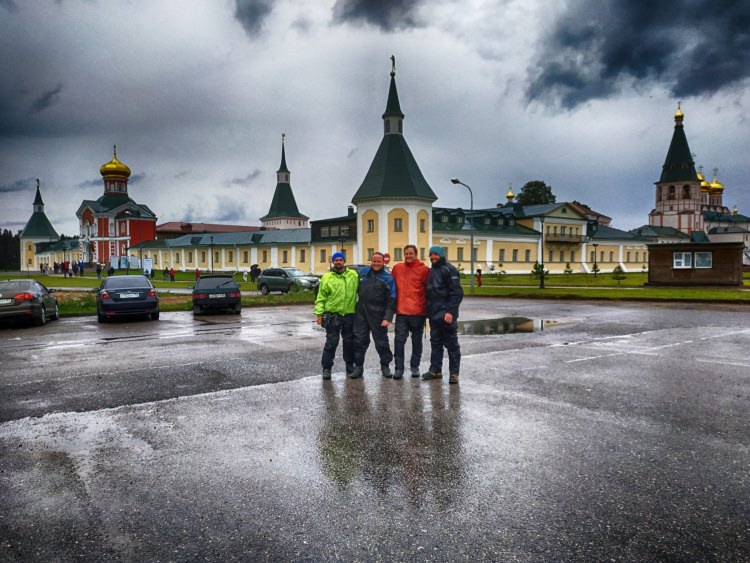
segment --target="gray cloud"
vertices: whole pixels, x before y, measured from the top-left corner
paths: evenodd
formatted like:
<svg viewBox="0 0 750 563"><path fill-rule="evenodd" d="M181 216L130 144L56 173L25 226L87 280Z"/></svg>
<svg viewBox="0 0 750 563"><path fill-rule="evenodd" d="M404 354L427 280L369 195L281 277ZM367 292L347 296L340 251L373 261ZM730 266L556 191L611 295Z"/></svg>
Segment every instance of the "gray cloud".
<svg viewBox="0 0 750 563"><path fill-rule="evenodd" d="M31 111L33 113L38 113L50 107L59 101L59 95L63 88L63 84L59 84L54 88L44 93L32 102Z"/></svg>
<svg viewBox="0 0 750 563"><path fill-rule="evenodd" d="M235 18L241 23L248 35L256 35L260 33L262 29L264 21L270 13L272 9L272 0L236 0Z"/></svg>
<svg viewBox="0 0 750 563"><path fill-rule="evenodd" d="M253 181L259 177L262 173L259 169L255 169L253 172L249 173L246 177L242 178L234 178L224 183L228 186L237 185L244 187L247 187L251 185Z"/></svg>
<svg viewBox="0 0 750 563"><path fill-rule="evenodd" d="M29 178L21 179L14 182L10 184L0 185L0 193L9 193L16 192L29 191L35 188L35 178L31 177Z"/></svg>
<svg viewBox="0 0 750 563"><path fill-rule="evenodd" d="M392 31L406 28L419 27L420 23L417 16L417 12L422 0L337 0L333 10L335 23L348 23L369 24L378 27L384 31Z"/></svg>
<svg viewBox="0 0 750 563"><path fill-rule="evenodd" d="M12 0L0 0L0 7L4 8L9 11L9 12L14 13L18 11L18 5Z"/></svg>
<svg viewBox="0 0 750 563"><path fill-rule="evenodd" d="M243 205L241 201L225 197L219 197L217 200L217 208L215 214L215 216L219 222L234 222L243 221L246 219Z"/></svg>
<svg viewBox="0 0 750 563"><path fill-rule="evenodd" d="M750 3L730 0L657 0L647 3L610 0L578 0L556 21L538 53L530 72L531 79L526 91L527 99L573 108L592 99L606 98L633 84L656 83L666 88L676 97L707 95L738 84L750 76Z"/></svg>

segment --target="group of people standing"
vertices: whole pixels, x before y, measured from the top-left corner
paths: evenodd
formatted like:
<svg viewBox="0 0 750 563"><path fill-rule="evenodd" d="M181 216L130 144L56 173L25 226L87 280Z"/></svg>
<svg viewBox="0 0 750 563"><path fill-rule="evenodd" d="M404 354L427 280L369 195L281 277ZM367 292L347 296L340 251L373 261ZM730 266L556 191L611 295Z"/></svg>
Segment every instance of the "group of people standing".
<svg viewBox="0 0 750 563"><path fill-rule="evenodd" d="M346 267L345 256L339 251L332 256L332 269L321 278L314 310L318 324L326 329L326 340L321 360L323 379L330 379L336 351L341 339L347 376L351 378L362 378L365 355L370 343L370 334L379 357L382 375L387 378L402 379L405 372L405 343L411 337L410 375L419 378L425 326L429 320L431 349L429 369L420 376L425 380L441 379L444 350L448 352L449 382L454 384L459 382L460 354L457 332L458 310L463 297L459 274L455 267L446 261L443 247L434 246L429 249L430 268L418 259L416 245L407 245L403 250L404 261L394 266L392 274L386 269L383 254L379 252L373 254L370 265L358 271ZM388 328L395 316L394 354L388 340ZM393 360L395 370L391 372L390 365Z"/></svg>

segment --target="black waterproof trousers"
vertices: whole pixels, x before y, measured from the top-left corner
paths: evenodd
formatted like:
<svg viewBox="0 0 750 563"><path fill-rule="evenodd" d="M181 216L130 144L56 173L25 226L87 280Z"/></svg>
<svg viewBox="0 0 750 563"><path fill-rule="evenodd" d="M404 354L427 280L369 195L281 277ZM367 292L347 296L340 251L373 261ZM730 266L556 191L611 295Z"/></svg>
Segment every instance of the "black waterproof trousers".
<svg viewBox="0 0 750 563"><path fill-rule="evenodd" d="M355 345L354 362L356 366L362 366L364 363L365 355L370 343L370 334L372 334L372 339L380 359L381 366L388 366L393 359L388 338L388 332L387 327L383 327L379 325L371 326L366 317L358 314L354 324L354 333Z"/></svg>
<svg viewBox="0 0 750 563"><path fill-rule="evenodd" d="M405 364L405 344L410 334L411 336L412 352L410 360L410 367L419 369L423 350L423 339L425 324L425 317L418 315L399 315L396 316L394 346L395 370L404 370Z"/></svg>
<svg viewBox="0 0 750 563"><path fill-rule="evenodd" d="M436 373L442 371L444 348L448 351L449 369L449 374L458 374L460 367L460 347L458 342L457 329L457 323L447 324L442 320L434 320L430 319L430 338L431 346L430 371Z"/></svg>
<svg viewBox="0 0 750 563"><path fill-rule="evenodd" d="M332 315L330 321L326 323L326 339L321 361L323 369L331 369L334 363L335 354L337 349L340 337L343 341L342 349L344 362L348 365L354 363L354 334L353 329L355 314L349 315Z"/></svg>

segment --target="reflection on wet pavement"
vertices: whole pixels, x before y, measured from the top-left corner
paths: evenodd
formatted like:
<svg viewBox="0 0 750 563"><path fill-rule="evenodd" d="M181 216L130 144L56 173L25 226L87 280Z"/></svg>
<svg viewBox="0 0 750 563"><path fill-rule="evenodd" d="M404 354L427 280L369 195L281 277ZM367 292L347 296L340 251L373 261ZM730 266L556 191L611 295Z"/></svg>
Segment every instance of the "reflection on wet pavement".
<svg viewBox="0 0 750 563"><path fill-rule="evenodd" d="M461 436L461 402L460 389L438 383L424 385L383 381L347 380L324 383L321 391L325 405L325 411L317 437L317 450L322 473L341 491L354 487L369 487L380 496L403 494L411 505L420 506L428 500L443 508L452 505L465 490L462 484L465 465L463 443ZM374 384L380 387L375 395L372 391Z"/></svg>
<svg viewBox="0 0 750 563"><path fill-rule="evenodd" d="M459 334L470 335L484 335L497 334L520 333L529 333L537 331L542 331L546 328L557 323L555 321L535 320L524 317L502 317L504 318L464 321L458 321L458 330Z"/></svg>

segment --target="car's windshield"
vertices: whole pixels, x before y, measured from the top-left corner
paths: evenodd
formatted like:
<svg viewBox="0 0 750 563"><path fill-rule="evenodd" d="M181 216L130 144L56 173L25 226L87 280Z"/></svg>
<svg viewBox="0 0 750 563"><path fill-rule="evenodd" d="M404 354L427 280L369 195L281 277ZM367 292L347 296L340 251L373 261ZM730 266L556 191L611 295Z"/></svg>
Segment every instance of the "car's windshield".
<svg viewBox="0 0 750 563"><path fill-rule="evenodd" d="M297 268L286 268L285 271L291 276L296 277L300 277L307 276L307 274L301 270Z"/></svg>
<svg viewBox="0 0 750 563"><path fill-rule="evenodd" d="M29 291L32 287L32 282L25 280L9 280L7 281L0 281L0 291Z"/></svg>
<svg viewBox="0 0 750 563"><path fill-rule="evenodd" d="M150 288L151 286L147 279L144 277L138 276L134 277L130 276L112 276L114 277L109 277L103 282L102 287L106 289L120 289L143 288Z"/></svg>
<svg viewBox="0 0 750 563"><path fill-rule="evenodd" d="M233 288L236 287L236 282L232 278L222 277L216 278L201 278L196 284L196 289L206 289L224 287L229 287Z"/></svg>

